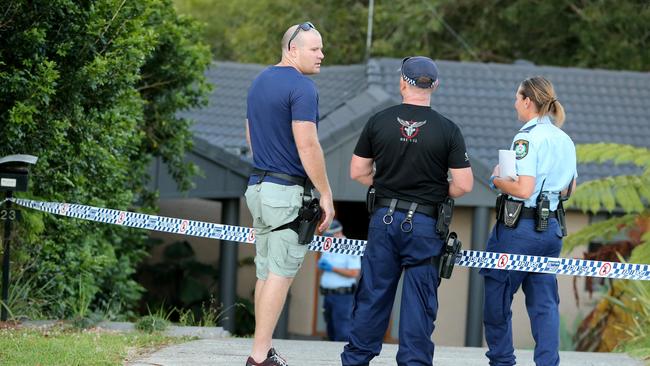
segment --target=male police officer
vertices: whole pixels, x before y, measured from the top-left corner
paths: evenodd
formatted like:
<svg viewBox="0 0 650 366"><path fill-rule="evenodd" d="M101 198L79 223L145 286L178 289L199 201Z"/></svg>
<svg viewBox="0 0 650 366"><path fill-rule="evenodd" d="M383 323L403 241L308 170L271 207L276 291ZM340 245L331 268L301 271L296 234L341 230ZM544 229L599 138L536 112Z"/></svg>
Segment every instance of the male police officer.
<svg viewBox="0 0 650 366"><path fill-rule="evenodd" d="M380 353L383 336L387 328L398 282L404 271L397 363L401 365L432 365L434 346L431 340L438 305L437 290L439 279L436 261L431 260L441 254L443 240L435 231L438 206L449 197L458 197L472 190L473 177L463 137L457 125L431 108L431 93L438 87L438 68L428 57L409 57L402 60L400 90L403 100L402 104L388 108L376 114L369 120L360 136L351 161L351 177L365 185L373 185L376 190L375 208L370 219L368 241L362 261L361 276L355 298L350 339L341 356L343 365L368 365L371 359ZM448 170L453 180L448 181Z"/></svg>

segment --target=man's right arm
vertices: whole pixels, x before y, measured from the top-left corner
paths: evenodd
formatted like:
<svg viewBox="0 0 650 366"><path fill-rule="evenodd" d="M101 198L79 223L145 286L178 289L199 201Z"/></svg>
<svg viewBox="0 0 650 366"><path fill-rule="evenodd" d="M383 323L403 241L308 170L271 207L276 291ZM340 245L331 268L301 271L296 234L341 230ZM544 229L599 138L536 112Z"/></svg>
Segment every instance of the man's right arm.
<svg viewBox="0 0 650 366"><path fill-rule="evenodd" d="M246 140L251 154L251 156L253 152L252 147L250 135L249 123L248 119L246 119L245 124L246 136Z"/></svg>
<svg viewBox="0 0 650 366"><path fill-rule="evenodd" d="M292 130L301 162L308 176L320 194L320 204L324 212L325 216L318 229L322 233L329 227L334 217L333 198L326 171L324 155L318 139L316 124L309 121L292 121Z"/></svg>
<svg viewBox="0 0 650 366"><path fill-rule="evenodd" d="M374 160L370 158L364 158L357 155L353 154L350 165L350 177L355 180L364 185L369 186L373 184L374 171L373 170L373 164Z"/></svg>
<svg viewBox="0 0 650 366"><path fill-rule="evenodd" d="M469 168L449 169L452 178L449 183L449 187L448 192L449 196L453 198L457 198L463 195L472 191L473 187L473 174L470 166Z"/></svg>
<svg viewBox="0 0 650 366"><path fill-rule="evenodd" d="M473 176L465 143L464 138L459 128L455 127L450 143L451 148L450 150L448 164L449 167L454 166L458 168L448 168L451 175L451 181L449 182L448 195L452 198L457 198L462 196L467 193L471 192L473 188Z"/></svg>

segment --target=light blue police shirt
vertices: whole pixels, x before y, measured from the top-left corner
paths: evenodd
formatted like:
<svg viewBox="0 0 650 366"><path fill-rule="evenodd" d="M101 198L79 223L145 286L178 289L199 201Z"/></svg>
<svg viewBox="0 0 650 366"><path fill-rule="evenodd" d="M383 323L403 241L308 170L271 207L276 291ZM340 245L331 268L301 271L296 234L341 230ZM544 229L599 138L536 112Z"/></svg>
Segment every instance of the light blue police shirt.
<svg viewBox="0 0 650 366"><path fill-rule="evenodd" d="M516 170L518 176L535 176L535 189L533 193L525 202L525 207L535 207L537 197L543 185L543 191L549 192L550 204L550 210L556 210L559 202L559 192L567 188L573 177L577 177L576 149L572 140L564 131L552 124L551 119L547 116L533 118L522 127L514 138L511 150L515 150L516 160Z"/></svg>
<svg viewBox="0 0 650 366"><path fill-rule="evenodd" d="M325 259L334 267L349 269L361 269L361 256L356 256L343 254L324 252L321 257L321 259ZM321 287L330 289L342 287L350 287L356 283L357 279L352 277L346 277L330 271L331 272L323 272L320 283Z"/></svg>

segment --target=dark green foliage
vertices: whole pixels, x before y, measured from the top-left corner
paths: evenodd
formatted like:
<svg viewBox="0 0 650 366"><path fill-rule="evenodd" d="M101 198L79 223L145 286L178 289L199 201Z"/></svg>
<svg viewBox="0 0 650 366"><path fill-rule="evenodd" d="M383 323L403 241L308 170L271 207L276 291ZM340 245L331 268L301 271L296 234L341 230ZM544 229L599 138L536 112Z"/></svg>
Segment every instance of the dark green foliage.
<svg viewBox="0 0 650 366"><path fill-rule="evenodd" d="M210 302L210 294L216 292L216 282L219 272L215 267L197 261L194 251L188 241L178 241L164 248L162 261L151 265L142 265L139 271L140 282L151 285L145 299L148 306L154 304L169 310L180 309L191 309L198 316L201 312L201 307Z"/></svg>
<svg viewBox="0 0 650 366"><path fill-rule="evenodd" d="M237 305L235 309L235 322L236 326L234 331L234 335L242 337L250 336L254 334L255 326L255 319L254 306L253 302L248 299L239 297L237 299Z"/></svg>
<svg viewBox="0 0 650 366"><path fill-rule="evenodd" d="M147 190L147 169L153 156L162 156L182 189L187 187L195 168L182 164L183 152L190 147L189 122L174 117L178 110L202 105L209 88L202 74L210 61L209 49L198 40L200 28L185 17L176 15L170 0L103 0L88 2L61 0L5 1L0 17L0 156L18 153L37 155L40 159L32 171L30 196L43 200L71 202L118 209L132 209L135 203L143 210L152 210L155 194ZM47 290L61 301L43 303L42 315L52 317L66 317L75 313L69 304L89 293L91 298L90 310L101 310L111 315L128 314L143 290L133 279L134 268L146 254L145 231L52 216L25 211L18 238L14 242L14 269L36 268L34 286L49 286Z"/></svg>
<svg viewBox="0 0 650 366"><path fill-rule="evenodd" d="M650 47L650 3L640 0L602 0L598 1L530 0L485 1L481 0L395 0L389 1L375 0L372 57L401 57L418 54L427 55L435 59L480 61L509 63L517 59L527 59L537 64L648 71L650 66L650 53L643 51ZM367 30L368 0L325 0L321 1L289 0L173 0L180 11L196 16L207 24L205 38L218 59L269 64L277 62L280 56L279 44L281 36L289 25L311 20L323 34L326 64L344 64L359 63L364 60Z"/></svg>
<svg viewBox="0 0 650 366"><path fill-rule="evenodd" d="M244 62L276 63L280 58L280 42L283 34L290 25L308 20L312 21L323 35L327 63L342 63L357 62L363 58L365 46L365 27L367 20L367 9L362 2L350 0L327 0L315 2L287 0L242 0L238 1L222 0L176 0L175 3L181 13L189 14L206 23L205 40L211 47L216 58Z"/></svg>
<svg viewBox="0 0 650 366"><path fill-rule="evenodd" d="M139 282L148 288L142 302L143 306L159 308L158 313L168 313L167 319L184 325L215 326L221 321L226 309L215 298L219 276L218 268L198 261L191 245L186 241L179 241L164 247L162 260L158 263L141 265L138 271ZM254 306L249 299L238 297L235 306L235 328L233 333L238 336L249 336L253 334L255 325ZM246 257L239 261L238 266L247 266L254 265L253 257Z"/></svg>

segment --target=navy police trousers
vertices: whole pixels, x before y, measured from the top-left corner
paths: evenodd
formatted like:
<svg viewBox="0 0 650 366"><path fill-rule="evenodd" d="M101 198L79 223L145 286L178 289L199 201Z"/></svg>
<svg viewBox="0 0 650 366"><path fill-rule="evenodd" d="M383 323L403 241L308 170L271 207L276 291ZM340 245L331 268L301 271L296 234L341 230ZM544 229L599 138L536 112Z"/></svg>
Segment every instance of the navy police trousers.
<svg viewBox="0 0 650 366"><path fill-rule="evenodd" d="M323 303L324 317L327 327L327 333L329 341L348 341L351 327L351 323L350 320L353 306L354 296L353 294L329 294L324 296Z"/></svg>
<svg viewBox="0 0 650 366"><path fill-rule="evenodd" d="M437 268L429 264L412 266L423 263L426 259L440 254L443 242L435 232L435 219L424 214L416 213L413 218L413 227L411 232L405 232L399 227L406 216L404 212L394 211L391 224L386 224L382 220L388 209L384 207L376 210L371 217L367 244L362 260L361 275L355 297L355 303L352 315L352 328L349 341L341 355L342 365L368 365L371 360L380 353L384 335L388 327L396 291L400 277L404 273L399 324L399 349L397 355L397 364L401 366L432 365L434 345L431 340L438 307L437 290L439 283Z"/></svg>
<svg viewBox="0 0 650 366"><path fill-rule="evenodd" d="M559 366L559 300L556 276L551 274L496 270L497 269L483 269L479 272L485 277L484 308L484 316L485 336L489 349L486 355L491 366L506 366L515 365L515 360L512 335L511 308L513 297L521 285L525 295L525 302L535 342L534 361L537 366ZM517 227L513 229L505 227L503 223L496 223L487 244L487 251L553 257L559 256L562 244L560 228L556 219L549 219L549 229L543 232L534 231L534 219L521 219Z"/></svg>

